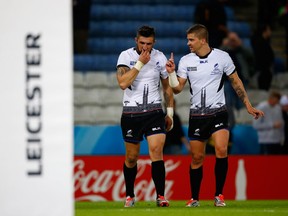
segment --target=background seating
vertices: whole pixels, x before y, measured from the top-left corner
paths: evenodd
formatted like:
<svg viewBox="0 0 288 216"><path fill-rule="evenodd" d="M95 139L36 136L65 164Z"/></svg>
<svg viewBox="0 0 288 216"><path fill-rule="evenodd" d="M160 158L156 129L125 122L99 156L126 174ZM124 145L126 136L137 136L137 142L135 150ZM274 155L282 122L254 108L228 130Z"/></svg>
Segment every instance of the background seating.
<svg viewBox="0 0 288 216"><path fill-rule="evenodd" d="M104 71L115 71L115 68L118 56L122 50L126 49L135 45L134 37L138 28L142 25L146 24L155 27L156 31L156 38L157 42L155 48L163 51L167 55L173 52L177 56L183 56L189 52L186 42L186 31L194 22L194 12L197 4L200 0L130 0L91 0L89 27L87 47L88 53L82 54L75 54L74 59L74 69L78 71ZM234 10L227 6L225 9L229 23L228 25L246 36L251 33L248 26L235 20ZM179 61L179 57L175 60Z"/></svg>

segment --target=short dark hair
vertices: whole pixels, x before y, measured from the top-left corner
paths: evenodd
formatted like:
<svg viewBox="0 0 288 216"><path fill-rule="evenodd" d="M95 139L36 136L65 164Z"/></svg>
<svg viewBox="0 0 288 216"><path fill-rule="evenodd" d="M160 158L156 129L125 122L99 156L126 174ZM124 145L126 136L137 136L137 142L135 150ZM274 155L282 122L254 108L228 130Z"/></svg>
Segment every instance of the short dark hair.
<svg viewBox="0 0 288 216"><path fill-rule="evenodd" d="M188 34L192 34L192 33L196 35L196 37L200 38L201 39L205 38L208 43L209 34L207 29L204 25L200 24L196 24L192 26L185 32Z"/></svg>
<svg viewBox="0 0 288 216"><path fill-rule="evenodd" d="M146 37L154 37L155 39L155 32L154 28L150 26L144 25L145 26L141 26L137 31L137 37L141 36Z"/></svg>

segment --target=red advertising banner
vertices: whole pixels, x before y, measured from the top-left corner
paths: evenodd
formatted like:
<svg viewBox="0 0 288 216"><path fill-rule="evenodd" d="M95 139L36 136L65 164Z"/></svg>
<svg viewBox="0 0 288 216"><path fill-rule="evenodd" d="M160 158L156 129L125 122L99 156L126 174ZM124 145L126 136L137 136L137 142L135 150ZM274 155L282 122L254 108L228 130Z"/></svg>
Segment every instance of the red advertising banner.
<svg viewBox="0 0 288 216"><path fill-rule="evenodd" d="M258 199L288 199L288 156L229 156L229 168L226 182L224 190L225 199L235 200ZM122 169L124 160L124 156L76 156L74 159L74 179L75 201L101 201L110 200L119 201L125 199L125 187ZM189 171L189 166L192 159L188 156L165 156L164 160L166 169L166 198L170 200L186 200L190 199ZM147 200L145 201L155 200L156 195L153 181L151 177L151 162L148 156L142 156L138 161L138 172L135 184L135 194L138 200ZM214 165L215 161L215 156L207 156L204 163L204 168L203 179L200 194L200 199L205 200L214 198L215 188Z"/></svg>

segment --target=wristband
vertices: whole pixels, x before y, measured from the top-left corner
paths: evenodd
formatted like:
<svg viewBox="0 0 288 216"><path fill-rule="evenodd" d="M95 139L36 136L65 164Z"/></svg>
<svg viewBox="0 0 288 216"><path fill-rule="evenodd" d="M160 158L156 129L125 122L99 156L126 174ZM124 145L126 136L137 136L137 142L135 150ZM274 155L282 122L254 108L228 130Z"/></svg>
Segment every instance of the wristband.
<svg viewBox="0 0 288 216"><path fill-rule="evenodd" d="M167 115L173 119L174 111L172 107L167 107Z"/></svg>
<svg viewBox="0 0 288 216"><path fill-rule="evenodd" d="M169 73L169 85L173 88L178 86L179 84L178 77L177 79L176 72L174 71L171 73Z"/></svg>
<svg viewBox="0 0 288 216"><path fill-rule="evenodd" d="M134 68L138 70L138 71L142 70L140 69L145 65L140 61L138 60L134 66Z"/></svg>

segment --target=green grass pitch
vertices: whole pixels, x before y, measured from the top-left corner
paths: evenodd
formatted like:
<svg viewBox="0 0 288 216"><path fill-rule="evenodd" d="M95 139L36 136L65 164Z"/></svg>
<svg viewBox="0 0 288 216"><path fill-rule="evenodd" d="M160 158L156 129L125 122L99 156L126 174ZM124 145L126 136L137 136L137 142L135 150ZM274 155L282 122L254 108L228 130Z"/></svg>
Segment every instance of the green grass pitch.
<svg viewBox="0 0 288 216"><path fill-rule="evenodd" d="M123 202L75 202L75 216L128 216L132 215L135 216L189 216L193 215L196 216L267 216L288 216L288 200L263 200L235 201L226 200L226 207L214 207L212 199L211 201L206 200L204 201L200 201L200 207L194 208L186 208L185 205L186 201L170 201L170 206L161 208L156 206L155 202L149 202L143 201L137 202L133 208L123 208Z"/></svg>

